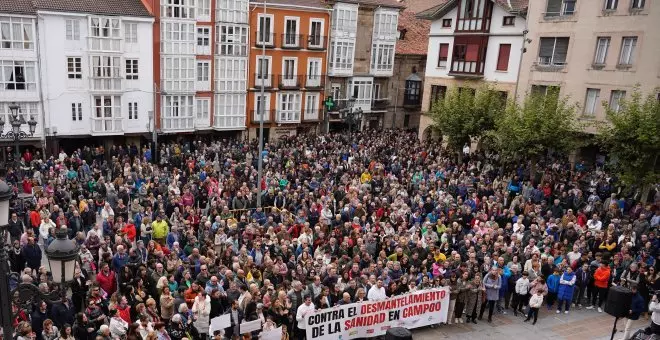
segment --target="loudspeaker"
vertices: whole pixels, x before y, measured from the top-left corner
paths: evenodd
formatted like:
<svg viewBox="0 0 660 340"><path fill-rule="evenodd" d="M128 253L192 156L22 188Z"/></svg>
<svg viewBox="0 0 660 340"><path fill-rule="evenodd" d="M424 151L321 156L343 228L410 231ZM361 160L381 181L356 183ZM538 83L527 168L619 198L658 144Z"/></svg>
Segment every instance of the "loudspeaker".
<svg viewBox="0 0 660 340"><path fill-rule="evenodd" d="M385 340L412 340L412 334L408 329L401 327L395 327L387 330L385 337Z"/></svg>
<svg viewBox="0 0 660 340"><path fill-rule="evenodd" d="M628 316L628 313L630 309L633 294L631 290L627 288L619 286L614 286L609 289L606 303L604 308L605 312L615 317L620 318Z"/></svg>

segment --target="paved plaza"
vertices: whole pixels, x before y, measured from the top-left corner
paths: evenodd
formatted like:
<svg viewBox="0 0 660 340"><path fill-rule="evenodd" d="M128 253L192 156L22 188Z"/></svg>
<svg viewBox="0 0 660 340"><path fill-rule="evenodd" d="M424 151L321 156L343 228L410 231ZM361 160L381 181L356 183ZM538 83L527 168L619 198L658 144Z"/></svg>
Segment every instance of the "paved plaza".
<svg viewBox="0 0 660 340"><path fill-rule="evenodd" d="M466 339L475 340L479 339L500 340L530 339L539 340L543 339L564 340L585 340L589 339L602 340L609 340L611 333L614 317L607 314L585 309L571 311L569 315L561 314L555 314L555 310L549 311L544 307L539 316L537 324L525 323L521 317L516 317L511 314L504 315L500 314L493 317L493 322L480 321L476 324L462 324L421 329L413 332L413 339L418 340L453 339ZM618 331L614 338L616 340L622 338L625 319L620 319L617 327ZM650 322L642 318L634 323L633 330L646 327Z"/></svg>

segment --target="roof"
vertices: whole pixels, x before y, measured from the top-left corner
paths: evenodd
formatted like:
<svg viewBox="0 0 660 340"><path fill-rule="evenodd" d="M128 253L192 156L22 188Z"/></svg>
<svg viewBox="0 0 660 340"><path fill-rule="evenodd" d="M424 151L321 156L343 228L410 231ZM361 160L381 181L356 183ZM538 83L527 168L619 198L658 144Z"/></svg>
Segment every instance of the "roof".
<svg viewBox="0 0 660 340"><path fill-rule="evenodd" d="M428 46L430 26L431 22L430 21L417 18L414 12L409 10L406 10L399 14L398 29L400 31L404 29L407 30L403 39L399 39L396 44L396 54L413 55L426 55Z"/></svg>
<svg viewBox="0 0 660 340"><path fill-rule="evenodd" d="M6 13L34 15L36 12L33 6L31 0L0 0L0 13Z"/></svg>
<svg viewBox="0 0 660 340"><path fill-rule="evenodd" d="M425 19L433 20L443 16L450 10L454 8L457 4L457 0L438 0L433 6L419 12L417 17ZM501 7L510 13L523 15L526 11L530 0L491 0L497 5Z"/></svg>
<svg viewBox="0 0 660 340"><path fill-rule="evenodd" d="M32 0L34 6L37 10L86 13L103 15L120 16L147 17L153 17L143 4L141 0ZM0 0L2 2L8 0Z"/></svg>
<svg viewBox="0 0 660 340"><path fill-rule="evenodd" d="M439 0L403 0L403 3L407 11L410 11L414 13L418 13L429 8L430 8L439 3Z"/></svg>
<svg viewBox="0 0 660 340"><path fill-rule="evenodd" d="M328 5L324 2L320 0L266 0L266 5L283 5L300 6L313 7L321 9L327 9ZM263 4L263 0L254 0L250 2L251 5L256 6Z"/></svg>
<svg viewBox="0 0 660 340"><path fill-rule="evenodd" d="M343 0L339 1L333 1L339 3L348 3L364 5L379 6L385 7L400 8L405 8L406 6L404 1L394 0Z"/></svg>

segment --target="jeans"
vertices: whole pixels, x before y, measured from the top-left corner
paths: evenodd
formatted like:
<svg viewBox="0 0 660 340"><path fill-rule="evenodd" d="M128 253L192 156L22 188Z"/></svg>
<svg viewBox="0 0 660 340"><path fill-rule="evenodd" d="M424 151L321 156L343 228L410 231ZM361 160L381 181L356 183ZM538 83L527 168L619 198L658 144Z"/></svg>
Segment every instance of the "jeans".
<svg viewBox="0 0 660 340"><path fill-rule="evenodd" d="M562 310L562 305L565 304L565 311L569 311L570 310L571 302L570 300L558 300L557 310L561 312Z"/></svg>
<svg viewBox="0 0 660 340"><path fill-rule="evenodd" d="M526 321L530 320L533 316L533 322L536 323L537 321L538 314L539 308L534 308L530 307L527 316Z"/></svg>

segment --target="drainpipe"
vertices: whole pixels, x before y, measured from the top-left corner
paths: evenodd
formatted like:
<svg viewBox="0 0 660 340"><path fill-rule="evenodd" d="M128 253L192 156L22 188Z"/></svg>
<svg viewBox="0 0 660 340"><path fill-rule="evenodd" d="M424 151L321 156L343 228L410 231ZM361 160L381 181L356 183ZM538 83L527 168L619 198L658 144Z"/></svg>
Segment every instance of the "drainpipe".
<svg viewBox="0 0 660 340"><path fill-rule="evenodd" d="M518 99L517 94L518 96L519 85L522 66L523 57L525 52L525 48L527 41L527 35L529 32L528 27L529 29L529 17L530 13L531 1L530 1L527 8L527 13L525 17L525 29L523 30L522 43L521 51L519 60L518 71L515 85L514 96L514 100L517 101Z"/></svg>
<svg viewBox="0 0 660 340"><path fill-rule="evenodd" d="M39 79L38 92L39 90L39 98L41 109L41 115L42 135L41 139L42 153L45 161L46 158L46 136L45 132L46 126L46 121L45 117L46 113L45 108L43 92L43 69L47 63L41 63L41 52L39 28L39 20L41 16L39 14L35 20L35 36L37 52L37 65L39 69L38 75ZM56 135L54 138L54 142L56 142Z"/></svg>

